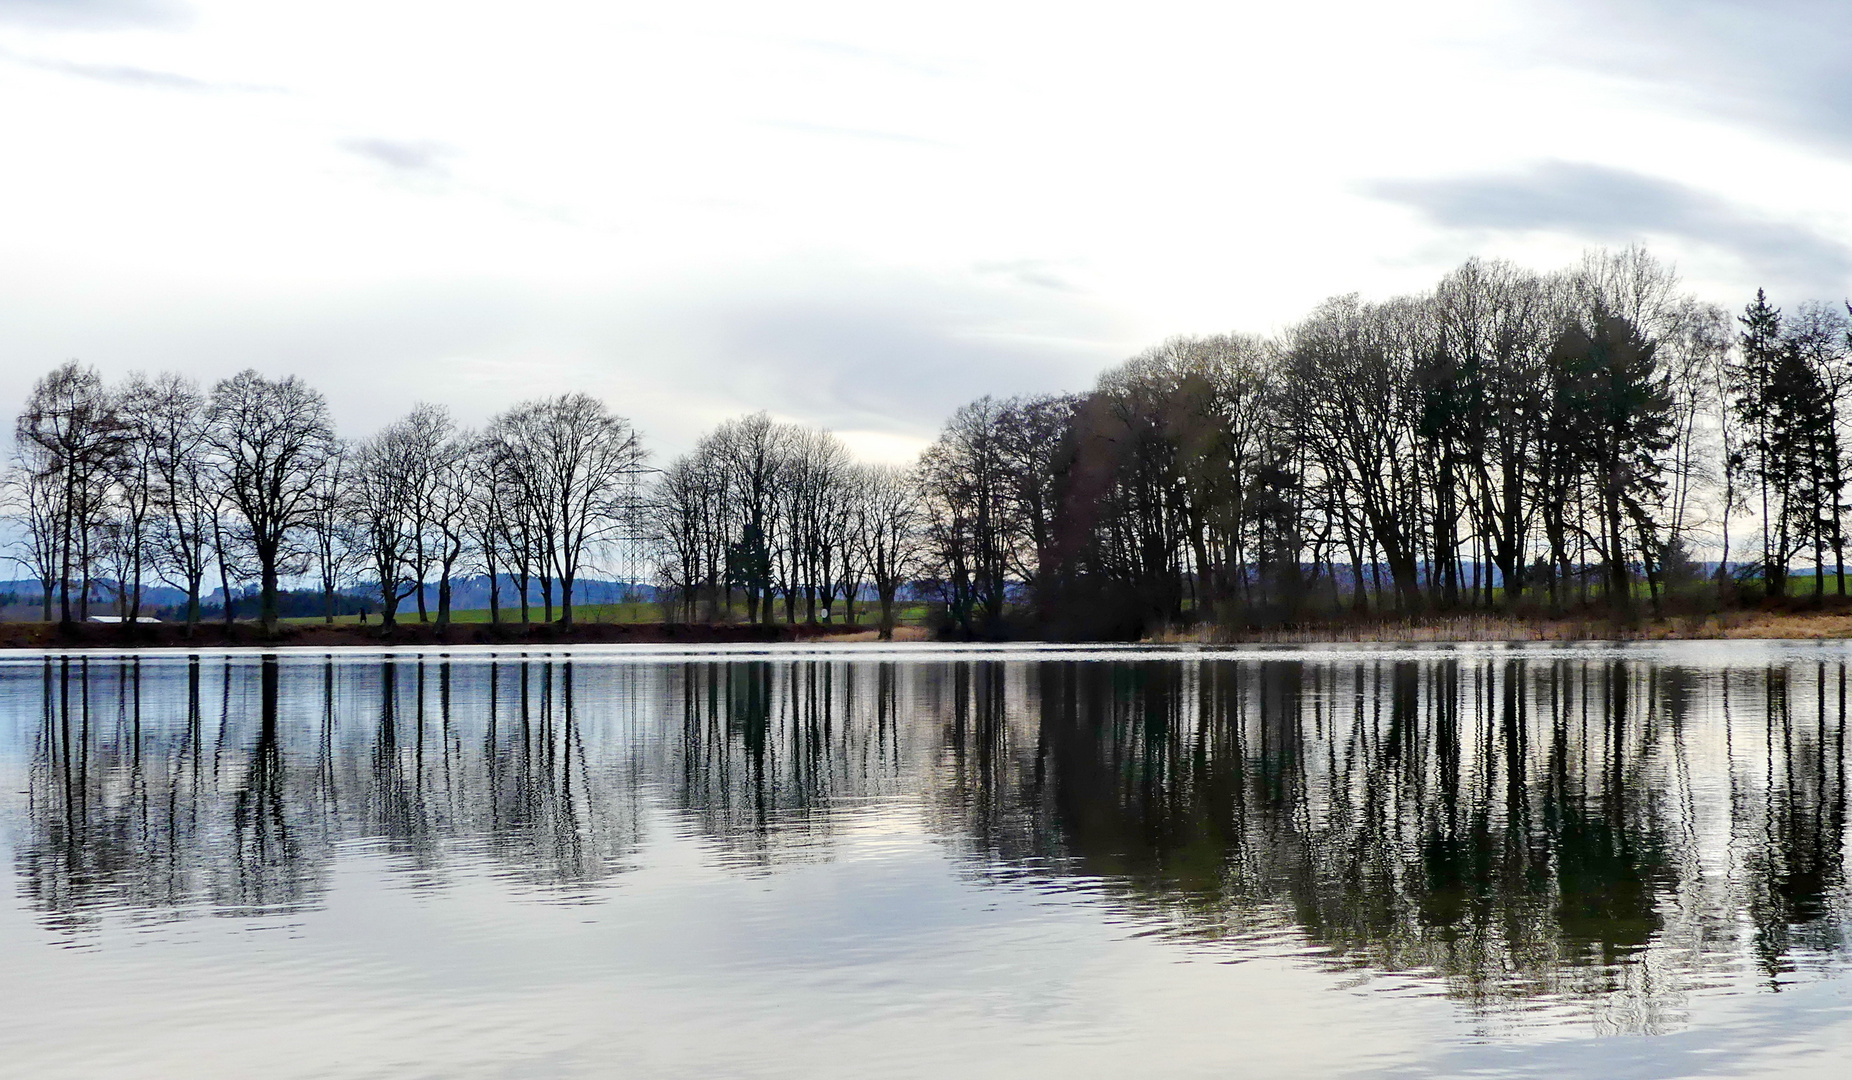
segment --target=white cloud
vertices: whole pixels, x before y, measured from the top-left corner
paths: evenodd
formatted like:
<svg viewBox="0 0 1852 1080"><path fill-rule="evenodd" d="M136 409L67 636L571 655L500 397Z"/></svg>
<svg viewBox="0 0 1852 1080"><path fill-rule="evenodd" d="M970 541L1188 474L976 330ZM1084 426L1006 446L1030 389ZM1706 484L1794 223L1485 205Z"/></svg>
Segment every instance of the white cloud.
<svg viewBox="0 0 1852 1080"><path fill-rule="evenodd" d="M1825 132L1824 83L1766 79L1780 126L1756 123L1752 87L1720 80L1695 60L1731 50L1772 70L1803 35L1731 36L1669 27L1663 6L1636 3L1620 14L1526 3L1033 5L700 4L671 7L544 1L519 6L442 3L93 3L54 24L27 0L0 0L0 137L14 166L0 173L1 405L14 405L36 373L73 354L113 370L170 366L212 376L245 364L297 370L326 387L349 426L366 429L425 396L479 417L525 393L580 385L607 395L672 448L726 413L758 407L852 431L873 452L927 436L950 406L979 394L1079 388L1104 364L1170 332L1279 328L1329 292L1418 289L1467 253L1552 263L1590 238L1589 214L1464 222L1423 202L1492 176L1551 183L1536 162L1577 162L1592 175L1669 178L1684 201L1676 222L1648 203L1598 214L1602 239L1649 238L1716 299L1734 303L1760 282L1740 250L1787 236L1745 222L1791 222L1828 254L1852 244L1844 141ZM1735 238L1708 239L1700 208L1734 207ZM1627 51L1627 34L1639 35L1638 64L1590 60Z"/></svg>

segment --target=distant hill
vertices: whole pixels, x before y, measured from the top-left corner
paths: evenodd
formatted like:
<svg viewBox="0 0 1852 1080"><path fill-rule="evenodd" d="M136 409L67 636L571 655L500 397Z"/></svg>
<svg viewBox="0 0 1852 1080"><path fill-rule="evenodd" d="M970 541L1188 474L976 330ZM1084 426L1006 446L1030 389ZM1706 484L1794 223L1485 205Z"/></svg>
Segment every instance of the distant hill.
<svg viewBox="0 0 1852 1080"><path fill-rule="evenodd" d="M575 582L574 599L577 604L600 604L656 600L659 590L652 585L603 579L581 579ZM41 618L40 585L34 580L0 581L0 621L35 621ZM489 579L485 574L452 579L452 607L457 610L486 609L489 605ZM284 617L317 616L325 611L325 600L319 589L286 589L279 599ZM379 610L378 587L367 582L343 589L337 596L336 614L354 614L363 610ZM143 591L143 612L179 616L186 597L182 591L164 586L146 586ZM114 614L114 582L92 580L90 609L93 614ZM234 590L234 611L240 618L257 616L256 586ZM215 588L201 598L209 617L222 617L224 599L222 591ZM519 606L519 591L511 577L500 575L502 604L512 607ZM434 610L438 601L438 585L429 583L424 590L427 607ZM542 591L537 580L528 589L531 606L542 605ZM417 598L414 594L401 601L401 610L416 610ZM560 601L560 589L555 581L553 600L556 608Z"/></svg>

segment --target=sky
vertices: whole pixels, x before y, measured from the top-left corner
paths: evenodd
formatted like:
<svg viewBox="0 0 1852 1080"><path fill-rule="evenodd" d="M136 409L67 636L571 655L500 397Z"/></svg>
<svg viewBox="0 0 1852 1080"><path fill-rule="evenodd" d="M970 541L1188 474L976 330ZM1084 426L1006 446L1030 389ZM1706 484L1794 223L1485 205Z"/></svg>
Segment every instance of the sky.
<svg viewBox="0 0 1852 1080"><path fill-rule="evenodd" d="M105 372L179 370L208 382L244 368L306 377L328 395L343 433L362 437L426 400L475 425L518 400L575 389L603 396L667 458L723 418L754 410L838 431L862 457L898 461L922 447L954 407L982 395L1084 389L1108 366L1173 333L1278 332L1328 295L1415 292L1473 254L1552 270L1594 245L1649 244L1701 296L1736 308L1763 285L1781 305L1852 293L1852 5L1827 0L1042 4L703 3L122 0L0 0L0 405L12 415L39 374L73 357Z"/></svg>

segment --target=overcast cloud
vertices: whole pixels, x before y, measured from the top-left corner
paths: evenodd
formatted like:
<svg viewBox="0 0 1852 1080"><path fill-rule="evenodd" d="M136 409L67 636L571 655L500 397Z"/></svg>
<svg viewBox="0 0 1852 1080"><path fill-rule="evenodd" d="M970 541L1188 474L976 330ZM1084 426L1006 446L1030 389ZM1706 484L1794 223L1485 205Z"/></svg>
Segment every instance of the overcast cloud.
<svg viewBox="0 0 1852 1080"><path fill-rule="evenodd" d="M175 0L0 0L0 22L61 29L92 30L137 27L171 27L186 24L190 13L187 6Z"/></svg>
<svg viewBox="0 0 1852 1080"><path fill-rule="evenodd" d="M1556 31L1539 39L1540 50L1590 71L1660 83L1669 102L1709 114L1723 114L1742 124L1779 128L1787 137L1820 143L1837 153L1852 150L1852 69L1846 62L1848 40L1852 42L1852 5L1824 0L1577 0L1569 4L1539 5L1539 19L1553 22Z"/></svg>
<svg viewBox="0 0 1852 1080"><path fill-rule="evenodd" d="M1749 268L1755 281L1816 297L1836 295L1852 278L1852 250L1844 241L1799 222L1771 218L1754 209L1718 198L1690 185L1618 169L1578 163L1546 162L1499 174L1374 183L1367 188L1380 197L1419 209L1437 226L1480 232L1493 245L1500 235L1530 233L1580 236L1592 243L1619 245L1642 241L1687 250L1711 248Z"/></svg>
<svg viewBox="0 0 1852 1080"><path fill-rule="evenodd" d="M1170 333L1280 329L1328 293L1418 290L1471 253L1558 267L1592 243L1648 242L1707 297L1735 306L1764 284L1785 304L1852 290L1852 81L1840 56L1852 11L1833 3L1678 3L1160 4L1096 11L1071 5L621 4L537 0L524 5L0 0L0 132L10 165L0 175L0 401L11 412L37 375L68 356L118 372L176 367L210 380L244 366L301 373L327 390L345 427L362 434L427 398L475 422L527 395L581 387L604 395L671 451L723 416L754 408L843 430L871 457L908 453L960 402L981 394L1083 388L1108 364Z"/></svg>

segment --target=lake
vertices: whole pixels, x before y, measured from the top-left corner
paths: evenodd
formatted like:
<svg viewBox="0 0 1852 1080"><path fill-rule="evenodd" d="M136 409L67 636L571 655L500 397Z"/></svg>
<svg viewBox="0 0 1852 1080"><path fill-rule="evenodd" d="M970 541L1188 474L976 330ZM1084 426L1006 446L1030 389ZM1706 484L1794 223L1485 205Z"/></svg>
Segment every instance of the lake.
<svg viewBox="0 0 1852 1080"><path fill-rule="evenodd" d="M1842 643L1685 642L1646 645L1349 647L1182 651L1056 648L590 648L556 652L10 654L0 658L0 836L10 883L0 904L0 1071L23 1077L1156 1076L1841 1076L1852 1044L1846 730L1849 649Z"/></svg>

